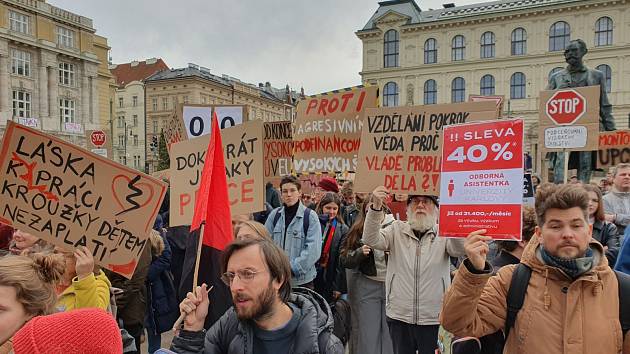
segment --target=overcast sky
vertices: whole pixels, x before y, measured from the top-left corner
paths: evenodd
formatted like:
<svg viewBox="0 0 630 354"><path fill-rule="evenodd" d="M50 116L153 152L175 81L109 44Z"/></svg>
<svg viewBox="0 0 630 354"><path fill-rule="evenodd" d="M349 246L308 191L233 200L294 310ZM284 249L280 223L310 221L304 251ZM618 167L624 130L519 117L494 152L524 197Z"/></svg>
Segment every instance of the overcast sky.
<svg viewBox="0 0 630 354"><path fill-rule="evenodd" d="M190 62L207 67L216 75L226 74L254 84L269 81L276 87L284 87L287 83L296 90L303 86L307 95L360 84L362 57L361 41L353 33L363 27L378 7L377 0L124 0L47 0L50 4L92 19L98 34L108 38L114 64L160 56L171 68L185 67ZM422 9L440 8L442 4L453 0L417 1ZM456 2L457 6L483 1L466 0Z"/></svg>

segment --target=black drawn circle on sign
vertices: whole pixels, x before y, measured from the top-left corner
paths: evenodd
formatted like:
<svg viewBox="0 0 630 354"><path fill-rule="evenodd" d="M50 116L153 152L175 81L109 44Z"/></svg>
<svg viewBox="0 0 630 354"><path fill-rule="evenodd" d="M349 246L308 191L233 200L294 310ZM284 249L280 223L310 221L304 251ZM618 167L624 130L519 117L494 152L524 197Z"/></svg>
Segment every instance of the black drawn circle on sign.
<svg viewBox="0 0 630 354"><path fill-rule="evenodd" d="M196 137L201 136L204 130L204 123L202 118L198 116L194 116L190 121L189 126L189 132L190 130L192 136ZM198 130L195 130L196 126L195 122L199 121L198 126Z"/></svg>
<svg viewBox="0 0 630 354"><path fill-rule="evenodd" d="M230 123L229 127L233 127L237 124L235 124L235 120L230 116L225 116L227 117L223 117L223 118L221 121L221 127L219 128L223 129L226 128L226 122L229 121Z"/></svg>

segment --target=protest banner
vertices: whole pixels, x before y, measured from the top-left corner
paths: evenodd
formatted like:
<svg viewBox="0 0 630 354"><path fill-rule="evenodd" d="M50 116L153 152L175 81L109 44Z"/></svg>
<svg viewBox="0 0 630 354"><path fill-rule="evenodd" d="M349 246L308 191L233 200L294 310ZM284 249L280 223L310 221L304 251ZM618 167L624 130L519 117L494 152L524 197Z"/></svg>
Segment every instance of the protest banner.
<svg viewBox="0 0 630 354"><path fill-rule="evenodd" d="M388 204L389 210L390 208L391 213L396 220L405 221L407 220L407 204L406 202L396 201L392 201Z"/></svg>
<svg viewBox="0 0 630 354"><path fill-rule="evenodd" d="M171 147L174 144L187 139L187 133L185 129L183 120L176 111L169 118L166 122L165 126L163 130L164 137L167 145L167 149L170 153Z"/></svg>
<svg viewBox="0 0 630 354"><path fill-rule="evenodd" d="M132 169L119 164L45 133L13 123L8 122L0 154L0 168L3 172L0 176L0 221L58 246L68 249L85 246L91 250L97 263L130 279L144 247L149 246L149 234L166 191L165 183Z"/></svg>
<svg viewBox="0 0 630 354"><path fill-rule="evenodd" d="M242 105L210 105L188 104L180 104L178 107L178 114L181 118L188 139L190 139L209 134L211 129L211 119L213 111L216 110L219 120L219 125L221 129L232 127L243 123L246 119L247 111L246 106Z"/></svg>
<svg viewBox="0 0 630 354"><path fill-rule="evenodd" d="M294 170L299 173L356 171L357 155L361 139L361 131L365 109L378 106L378 88L375 86L359 87L325 93L305 98L298 103L293 137L294 141Z"/></svg>
<svg viewBox="0 0 630 354"><path fill-rule="evenodd" d="M495 102L497 111L497 117L501 117L502 115L503 106L505 98L505 96L503 95L491 95L487 96L479 95L469 95L468 101L471 102L477 102L488 101Z"/></svg>
<svg viewBox="0 0 630 354"><path fill-rule="evenodd" d="M247 214L263 210L265 197L263 166L263 121L257 120L221 130L232 215ZM177 143L172 146L170 158L171 162L170 175L171 179L170 210L170 226L190 225L193 216L197 190L198 190L209 141L210 135L200 137Z"/></svg>
<svg viewBox="0 0 630 354"><path fill-rule="evenodd" d="M597 155L597 168L608 168L623 163L630 163L630 130L616 130L618 131L600 132L599 135L599 149Z"/></svg>
<svg viewBox="0 0 630 354"><path fill-rule="evenodd" d="M293 168L292 160L293 152L292 125L290 121L285 121L281 122L269 122L264 123L264 169L265 183L270 182L277 188L282 177L292 174Z"/></svg>
<svg viewBox="0 0 630 354"><path fill-rule="evenodd" d="M366 110L366 116L364 121L355 186L356 192L370 192L378 186L382 185L388 188L392 193L438 195L439 189L441 131L444 126L462 123L493 119L497 118L497 110L493 101L404 107L391 107Z"/></svg>
<svg viewBox="0 0 630 354"><path fill-rule="evenodd" d="M466 237L470 232L486 228L486 235L496 239L521 240L521 233L523 193L523 162L524 121L519 119L465 124L445 127L443 136L442 165L441 170L439 235L446 237Z"/></svg>
<svg viewBox="0 0 630 354"><path fill-rule="evenodd" d="M542 145L546 151L592 151L598 149L599 126L599 100L600 90L599 86L587 86L567 89L540 91L539 137L544 140Z"/></svg>

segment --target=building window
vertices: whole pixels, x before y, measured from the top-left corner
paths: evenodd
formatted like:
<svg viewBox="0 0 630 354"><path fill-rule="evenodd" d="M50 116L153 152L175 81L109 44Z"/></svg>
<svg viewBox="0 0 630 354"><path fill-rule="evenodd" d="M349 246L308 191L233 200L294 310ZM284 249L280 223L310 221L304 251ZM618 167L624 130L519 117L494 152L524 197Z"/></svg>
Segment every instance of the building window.
<svg viewBox="0 0 630 354"><path fill-rule="evenodd" d="M157 111L158 109L158 103L157 98L152 98L152 109L153 111Z"/></svg>
<svg viewBox="0 0 630 354"><path fill-rule="evenodd" d="M424 83L424 103L425 105L432 104L436 104L437 102L437 88L436 81L432 79L428 80Z"/></svg>
<svg viewBox="0 0 630 354"><path fill-rule="evenodd" d="M133 107L137 107L138 103L138 96L133 96L132 99L132 103Z"/></svg>
<svg viewBox="0 0 630 354"><path fill-rule="evenodd" d="M595 69L601 71L604 75L606 81L605 86L606 92L609 93L611 92L612 82L612 71L609 65L603 64L600 65L596 67L597 68Z"/></svg>
<svg viewBox="0 0 630 354"><path fill-rule="evenodd" d="M396 83L394 82L389 82L385 84L383 91L384 92L383 97L383 106L388 107L394 106L398 106L398 87Z"/></svg>
<svg viewBox="0 0 630 354"><path fill-rule="evenodd" d="M133 143L135 147L137 147L139 143L138 136L139 135L133 135Z"/></svg>
<svg viewBox="0 0 630 354"><path fill-rule="evenodd" d="M72 30L68 29L64 27L58 26L57 29L57 44L64 47L73 48L75 47L74 40L75 32Z"/></svg>
<svg viewBox="0 0 630 354"><path fill-rule="evenodd" d="M553 78L553 75L559 72L564 69L561 67L556 67L552 69L549 73L549 78L550 80L552 76Z"/></svg>
<svg viewBox="0 0 630 354"><path fill-rule="evenodd" d="M207 102L207 98L205 96L201 96L201 100L202 104L206 104Z"/></svg>
<svg viewBox="0 0 630 354"><path fill-rule="evenodd" d="M134 168L139 169L140 167L140 156L138 155L134 155Z"/></svg>
<svg viewBox="0 0 630 354"><path fill-rule="evenodd" d="M525 55L527 50L527 32L522 28L517 28L512 31L511 38L511 55L515 56L520 55Z"/></svg>
<svg viewBox="0 0 630 354"><path fill-rule="evenodd" d="M399 59L399 43L398 32L392 29L386 32L384 38L384 67L396 67L400 65L398 63Z"/></svg>
<svg viewBox="0 0 630 354"><path fill-rule="evenodd" d="M183 97L183 103L186 104L189 102L189 99L187 95L186 95L184 96Z"/></svg>
<svg viewBox="0 0 630 354"><path fill-rule="evenodd" d="M595 46L601 46L612 45L613 37L613 22L611 18L607 17L601 17L596 21L595 28Z"/></svg>
<svg viewBox="0 0 630 354"><path fill-rule="evenodd" d="M168 110L168 97L163 97L162 100L162 110Z"/></svg>
<svg viewBox="0 0 630 354"><path fill-rule="evenodd" d="M10 21L10 30L26 34L30 34L30 16L19 13L14 11L10 11L9 17Z"/></svg>
<svg viewBox="0 0 630 354"><path fill-rule="evenodd" d="M524 99L526 95L526 79L524 74L520 72L516 72L511 76L510 83L510 99Z"/></svg>
<svg viewBox="0 0 630 354"><path fill-rule="evenodd" d="M119 108L122 108L124 105L124 99L123 97L119 97L118 101L119 105Z"/></svg>
<svg viewBox="0 0 630 354"><path fill-rule="evenodd" d="M570 41L570 28L569 24L563 21L560 21L553 24L550 29L549 36L549 51L561 51L565 49L568 45Z"/></svg>
<svg viewBox="0 0 630 354"><path fill-rule="evenodd" d="M125 145L125 135L123 134L119 134L118 137L118 146L120 147L124 147Z"/></svg>
<svg viewBox="0 0 630 354"><path fill-rule="evenodd" d="M425 41L424 48L424 63L427 64L437 63L437 43L435 39L434 38L430 38Z"/></svg>
<svg viewBox="0 0 630 354"><path fill-rule="evenodd" d="M31 56L30 52L23 51L16 49L11 49L12 67L12 73L16 75L25 76L30 76Z"/></svg>
<svg viewBox="0 0 630 354"><path fill-rule="evenodd" d="M456 78L452 80L451 91L452 89L452 96L451 100L453 103L464 102L465 98L465 81L464 79L460 77L456 77Z"/></svg>
<svg viewBox="0 0 630 354"><path fill-rule="evenodd" d="M75 101L70 99L61 99L59 100L60 108L60 116L62 123L74 123L75 121Z"/></svg>
<svg viewBox="0 0 630 354"><path fill-rule="evenodd" d="M480 41L480 58L491 58L495 57L495 36L493 32L486 32L482 34Z"/></svg>
<svg viewBox="0 0 630 354"><path fill-rule="evenodd" d="M13 101L12 99L13 111L13 117L20 117L31 118L31 96L29 92L21 91L15 91L15 89L12 93Z"/></svg>
<svg viewBox="0 0 630 354"><path fill-rule="evenodd" d="M133 126L136 127L138 126L138 115L133 115Z"/></svg>
<svg viewBox="0 0 630 354"><path fill-rule="evenodd" d="M459 61L464 60L465 56L465 39L463 35L458 35L452 38L452 61Z"/></svg>
<svg viewBox="0 0 630 354"><path fill-rule="evenodd" d="M124 116L119 116L117 119L117 128L124 128Z"/></svg>
<svg viewBox="0 0 630 354"><path fill-rule="evenodd" d="M119 156L119 163L125 165L126 165L126 156Z"/></svg>
<svg viewBox="0 0 630 354"><path fill-rule="evenodd" d="M495 80L493 76L488 74L482 77L480 81L480 94L486 96L495 94Z"/></svg>
<svg viewBox="0 0 630 354"><path fill-rule="evenodd" d="M152 123L152 128L153 134L157 134L158 132L158 123L157 119L154 119Z"/></svg>
<svg viewBox="0 0 630 354"><path fill-rule="evenodd" d="M63 85L65 85L74 86L75 82L75 69L74 64L73 64L61 62L59 64L59 83Z"/></svg>

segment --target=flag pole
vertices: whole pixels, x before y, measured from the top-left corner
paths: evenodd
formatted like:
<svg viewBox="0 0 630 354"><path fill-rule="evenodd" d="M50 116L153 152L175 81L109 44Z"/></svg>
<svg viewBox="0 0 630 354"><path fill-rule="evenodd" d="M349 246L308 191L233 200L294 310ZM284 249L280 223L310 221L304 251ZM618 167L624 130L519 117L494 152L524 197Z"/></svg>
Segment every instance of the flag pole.
<svg viewBox="0 0 630 354"><path fill-rule="evenodd" d="M193 277L192 291L194 295L198 280L198 274L200 263L201 254L203 242L203 238L205 226L205 222L203 222L199 230L199 233L197 249L195 265ZM183 311L175 322L173 326L173 331L177 332L182 323L184 319L186 314ZM208 292L213 288L211 287Z"/></svg>

